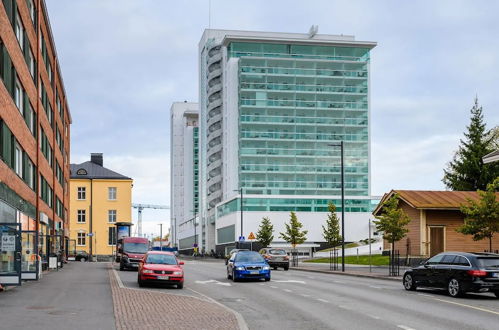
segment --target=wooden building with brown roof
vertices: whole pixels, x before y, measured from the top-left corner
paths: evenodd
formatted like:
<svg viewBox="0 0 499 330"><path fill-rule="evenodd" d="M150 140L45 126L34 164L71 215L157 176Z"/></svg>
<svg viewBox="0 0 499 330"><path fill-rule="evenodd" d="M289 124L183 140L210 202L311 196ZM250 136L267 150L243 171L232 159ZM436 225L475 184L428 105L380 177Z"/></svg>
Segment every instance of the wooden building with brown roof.
<svg viewBox="0 0 499 330"><path fill-rule="evenodd" d="M412 220L408 225L409 232L405 238L395 244L401 255L406 256L414 256L429 257L444 251L482 252L488 249L488 240L473 241L471 235L463 235L455 230L464 223L464 216L460 209L461 205L468 203L468 199L476 200L480 197L476 192L466 191L425 191L403 190L393 190L384 195L373 213L374 217L382 214L384 202L395 194L399 194L400 200L399 205ZM499 249L499 235L493 238L492 244L493 250ZM389 249L391 244L384 242L384 248Z"/></svg>

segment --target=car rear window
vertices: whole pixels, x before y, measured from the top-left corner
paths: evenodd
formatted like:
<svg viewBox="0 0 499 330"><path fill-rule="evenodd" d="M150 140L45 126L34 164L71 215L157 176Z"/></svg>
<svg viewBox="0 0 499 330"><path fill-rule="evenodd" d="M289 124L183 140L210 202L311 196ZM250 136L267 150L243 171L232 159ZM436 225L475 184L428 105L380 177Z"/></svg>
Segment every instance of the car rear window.
<svg viewBox="0 0 499 330"><path fill-rule="evenodd" d="M488 257L490 258L477 258L478 262L481 267L488 268L499 268L499 258L492 258Z"/></svg>
<svg viewBox="0 0 499 330"><path fill-rule="evenodd" d="M269 252L269 254L276 255L286 255L286 251L281 249L270 249Z"/></svg>

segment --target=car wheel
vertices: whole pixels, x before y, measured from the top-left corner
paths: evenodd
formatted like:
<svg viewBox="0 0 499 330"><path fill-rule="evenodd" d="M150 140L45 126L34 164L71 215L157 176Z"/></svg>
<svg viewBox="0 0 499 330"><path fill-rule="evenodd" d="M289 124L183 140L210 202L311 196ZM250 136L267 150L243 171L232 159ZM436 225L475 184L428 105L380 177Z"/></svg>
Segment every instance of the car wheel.
<svg viewBox="0 0 499 330"><path fill-rule="evenodd" d="M494 293L497 298L499 298L499 291L495 291Z"/></svg>
<svg viewBox="0 0 499 330"><path fill-rule="evenodd" d="M140 275L138 278L138 283L139 287L144 287L144 283L141 279L140 281Z"/></svg>
<svg viewBox="0 0 499 330"><path fill-rule="evenodd" d="M285 266L284 269L286 271L290 270L289 269L289 266Z"/></svg>
<svg viewBox="0 0 499 330"><path fill-rule="evenodd" d="M124 270L124 265L120 263L120 265L119 270L122 271Z"/></svg>
<svg viewBox="0 0 499 330"><path fill-rule="evenodd" d="M274 265L273 270L277 270L277 268L279 267L275 266Z"/></svg>
<svg viewBox="0 0 499 330"><path fill-rule="evenodd" d="M182 283L180 283L176 285L177 289L183 289L184 284Z"/></svg>
<svg viewBox="0 0 499 330"><path fill-rule="evenodd" d="M81 257L79 261L81 262L85 262L86 260L86 258L82 257L82 259Z"/></svg>
<svg viewBox="0 0 499 330"><path fill-rule="evenodd" d="M232 279L232 277L227 269L227 279Z"/></svg>
<svg viewBox="0 0 499 330"><path fill-rule="evenodd" d="M270 281L272 279L270 277L266 278L268 277L264 278L266 282Z"/></svg>
<svg viewBox="0 0 499 330"><path fill-rule="evenodd" d="M233 281L233 282L237 282L238 280L235 275L234 272L234 270L231 275L231 277Z"/></svg>
<svg viewBox="0 0 499 330"><path fill-rule="evenodd" d="M461 283L460 281L454 278L451 278L448 283L447 290L450 296L453 297L458 297L462 296L464 292L463 292L462 288Z"/></svg>
<svg viewBox="0 0 499 330"><path fill-rule="evenodd" d="M409 291L413 291L416 290L416 286L413 278L411 274L405 274L403 280L403 285L405 289Z"/></svg>

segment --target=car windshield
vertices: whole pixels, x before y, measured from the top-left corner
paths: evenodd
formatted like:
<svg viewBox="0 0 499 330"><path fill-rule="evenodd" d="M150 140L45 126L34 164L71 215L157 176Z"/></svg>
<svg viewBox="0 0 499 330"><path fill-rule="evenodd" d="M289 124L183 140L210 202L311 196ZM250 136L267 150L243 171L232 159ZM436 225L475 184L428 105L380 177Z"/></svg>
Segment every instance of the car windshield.
<svg viewBox="0 0 499 330"><path fill-rule="evenodd" d="M286 255L286 254L285 250L279 249L271 249L270 251L269 249L269 254L276 255Z"/></svg>
<svg viewBox="0 0 499 330"><path fill-rule="evenodd" d="M253 253L237 253L235 259L235 261L240 262L257 263L264 262L264 260L261 255L255 252L251 252Z"/></svg>
<svg viewBox="0 0 499 330"><path fill-rule="evenodd" d="M171 255L159 254L149 254L146 259L146 263L155 264L177 265L177 261L175 257L176 256Z"/></svg>
<svg viewBox="0 0 499 330"><path fill-rule="evenodd" d="M138 253L142 254L147 252L148 250L148 245L144 243L130 243L130 242L124 244L124 251L130 253Z"/></svg>
<svg viewBox="0 0 499 330"><path fill-rule="evenodd" d="M478 262L481 267L488 268L499 268L499 258L478 258Z"/></svg>

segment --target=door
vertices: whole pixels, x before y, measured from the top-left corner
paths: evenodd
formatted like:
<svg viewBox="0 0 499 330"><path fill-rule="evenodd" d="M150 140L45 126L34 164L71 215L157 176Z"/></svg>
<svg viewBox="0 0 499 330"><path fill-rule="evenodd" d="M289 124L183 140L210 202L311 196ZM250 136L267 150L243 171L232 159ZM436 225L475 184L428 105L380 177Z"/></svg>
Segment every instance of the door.
<svg viewBox="0 0 499 330"><path fill-rule="evenodd" d="M37 239L37 231L22 231L21 234L22 239L21 260L21 278L24 280L38 280L38 271L39 267L38 256L36 248L38 246Z"/></svg>
<svg viewBox="0 0 499 330"><path fill-rule="evenodd" d="M0 284L7 286L17 286L21 285L21 250L20 223L0 223Z"/></svg>
<svg viewBox="0 0 499 330"><path fill-rule="evenodd" d="M430 257L435 255L444 251L444 231L445 227L429 227L430 235Z"/></svg>

